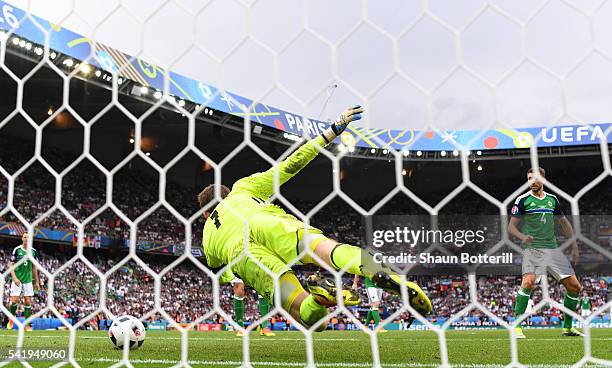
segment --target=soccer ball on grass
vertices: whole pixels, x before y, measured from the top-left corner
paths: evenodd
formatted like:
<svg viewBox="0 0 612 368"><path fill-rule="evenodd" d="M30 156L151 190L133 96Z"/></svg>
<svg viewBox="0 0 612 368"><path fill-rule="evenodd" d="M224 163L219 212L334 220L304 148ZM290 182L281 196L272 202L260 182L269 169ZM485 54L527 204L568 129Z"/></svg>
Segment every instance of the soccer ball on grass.
<svg viewBox="0 0 612 368"><path fill-rule="evenodd" d="M109 339L114 348L123 349L124 343L128 342L131 350L139 349L144 342L146 331L142 322L133 316L125 315L117 318L113 321L109 329Z"/></svg>

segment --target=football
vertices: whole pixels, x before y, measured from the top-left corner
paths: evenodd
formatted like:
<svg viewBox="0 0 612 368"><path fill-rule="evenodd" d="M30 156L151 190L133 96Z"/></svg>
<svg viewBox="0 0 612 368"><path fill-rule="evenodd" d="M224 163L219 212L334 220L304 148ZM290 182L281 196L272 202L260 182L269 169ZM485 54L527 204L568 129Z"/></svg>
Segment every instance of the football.
<svg viewBox="0 0 612 368"><path fill-rule="evenodd" d="M134 350L140 348L144 343L146 332L144 325L139 319L129 315L125 315L117 318L113 321L109 330L109 339L114 348L123 349L124 343L129 342L129 349Z"/></svg>

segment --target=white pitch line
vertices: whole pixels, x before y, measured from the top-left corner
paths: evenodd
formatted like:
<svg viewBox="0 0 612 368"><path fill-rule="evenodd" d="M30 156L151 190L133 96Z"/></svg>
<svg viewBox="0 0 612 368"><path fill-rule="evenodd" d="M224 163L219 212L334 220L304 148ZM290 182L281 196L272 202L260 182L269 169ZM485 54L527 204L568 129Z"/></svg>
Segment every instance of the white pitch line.
<svg viewBox="0 0 612 368"><path fill-rule="evenodd" d="M243 361L222 361L200 360L188 360L190 365L223 366L243 366ZM395 368L420 368L439 367L439 364L429 363L381 363L381 366ZM268 366L305 367L307 363L293 362L259 361L251 361L250 364L255 365ZM371 367L372 363L342 363L338 362L320 363L316 362L316 367ZM133 364L177 364L181 362L176 360L156 359L136 359L129 362ZM453 364L452 368L503 368L508 366L501 364ZM95 362L116 363L121 360L105 358L98 358L96 359L75 359L79 362ZM572 365L553 365L537 364L528 366L531 368L568 368ZM607 367L603 365L591 364L587 363L585 366L590 368L599 367Z"/></svg>

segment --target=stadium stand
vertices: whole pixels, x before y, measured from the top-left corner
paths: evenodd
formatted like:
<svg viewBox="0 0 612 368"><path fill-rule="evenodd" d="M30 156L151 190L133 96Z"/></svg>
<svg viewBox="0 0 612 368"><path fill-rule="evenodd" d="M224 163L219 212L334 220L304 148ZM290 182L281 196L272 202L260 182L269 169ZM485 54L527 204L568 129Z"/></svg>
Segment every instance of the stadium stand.
<svg viewBox="0 0 612 368"><path fill-rule="evenodd" d="M205 274L188 262L169 271L162 281L162 307L178 322L191 322L212 308L212 286ZM110 277L107 284L107 304L112 313L120 314L142 315L152 309L154 304L153 280L145 271L133 262L129 262ZM62 272L55 282L55 306L66 317L76 321L90 314L99 304L99 280L81 261ZM104 179L91 163L82 162L68 177L62 189L62 203L77 220L82 221L103 205L105 200ZM54 198L52 178L41 164L35 162L19 179L15 188L15 206L29 222L45 213L52 205ZM121 194L114 199L120 209L132 220L149 207L157 192L157 182L138 170L119 172L114 193ZM313 225L320 228L331 237L362 245L366 244L362 217L342 201L334 200L313 218ZM437 319L442 321L454 315L469 303L466 278L461 276L422 277L421 283L427 290L435 306ZM478 279L479 300L500 318L511 320L514 291L519 283L517 276L483 276ZM138 240L160 244L183 244L184 229L181 223L173 219L167 210L157 210L138 227ZM106 211L86 226L87 234L102 235L123 241L129 237L129 229L113 211ZM27 142L5 136L0 138L0 144L5 148L0 155L0 163L11 173L23 164ZM42 251L41 263L49 271L54 271L74 254L74 249L38 242L34 245ZM581 280L592 299L595 309L607 300L609 278L605 275L581 275ZM482 197L468 193L450 202L445 211L451 213L482 212L488 205ZM169 196L182 213L190 214L198 210L195 201L196 190L180 186L171 186ZM99 270L106 272L125 254L99 249L86 249L88 256ZM57 211L40 223L38 227L59 230L76 231L76 226ZM561 312L553 307L546 307L531 318L531 322L544 325L558 321ZM403 201L391 201L378 212L382 214L407 214L413 209ZM149 266L157 273L174 259L170 256L143 254ZM612 201L587 201L580 211L584 214L605 214L609 210L601 207ZM0 268L5 269L11 248L17 241L4 238L0 251ZM399 297L385 295L383 318L401 307ZM64 166L71 157L59 149L47 148L52 157L52 165ZM254 294L246 304L245 320L254 322L258 317ZM230 287L222 287L221 306L231 315L232 292ZM591 232L594 239L610 230L599 223L591 230L587 221L582 231ZM199 245L201 221L193 225L193 243ZM6 181L0 181L0 207L5 205ZM487 319L480 311L474 311L464 318L475 320ZM99 315L83 328L97 328L104 315ZM44 292L36 298L38 309L43 307L47 297ZM559 299L562 291L554 285L550 290L553 298ZM308 208L313 205L305 201L297 201L297 208ZM609 248L609 237L602 236L599 245ZM298 274L303 280L310 271L302 268ZM0 221L16 222L16 217L9 215ZM582 252L583 259L596 255L596 252ZM394 322L400 322L409 318L404 312ZM360 308L354 308L353 313L357 316L364 314ZM535 304L542 296L537 291L534 296ZM365 198L363 204L376 201ZM276 320L283 321L282 316L276 316ZM340 318L339 323L350 323ZM216 323L222 317L215 316ZM611 193L604 193L606 199ZM160 316L152 316L152 321Z"/></svg>

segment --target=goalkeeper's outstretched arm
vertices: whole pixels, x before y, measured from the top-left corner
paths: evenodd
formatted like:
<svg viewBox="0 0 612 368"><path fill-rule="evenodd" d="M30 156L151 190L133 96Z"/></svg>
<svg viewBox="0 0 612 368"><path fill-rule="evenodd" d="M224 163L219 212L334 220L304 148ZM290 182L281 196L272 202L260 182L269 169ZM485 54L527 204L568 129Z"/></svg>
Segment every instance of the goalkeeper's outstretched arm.
<svg viewBox="0 0 612 368"><path fill-rule="evenodd" d="M264 172L256 173L240 180L235 183L232 190L245 190L262 199L266 199L273 195L274 191L274 177L278 171L279 187L294 176L316 157L321 147L324 147L331 142L344 131L350 122L361 119L361 114L364 109L360 106L354 106L345 110L335 122L325 131L320 135L307 142L277 165Z"/></svg>

